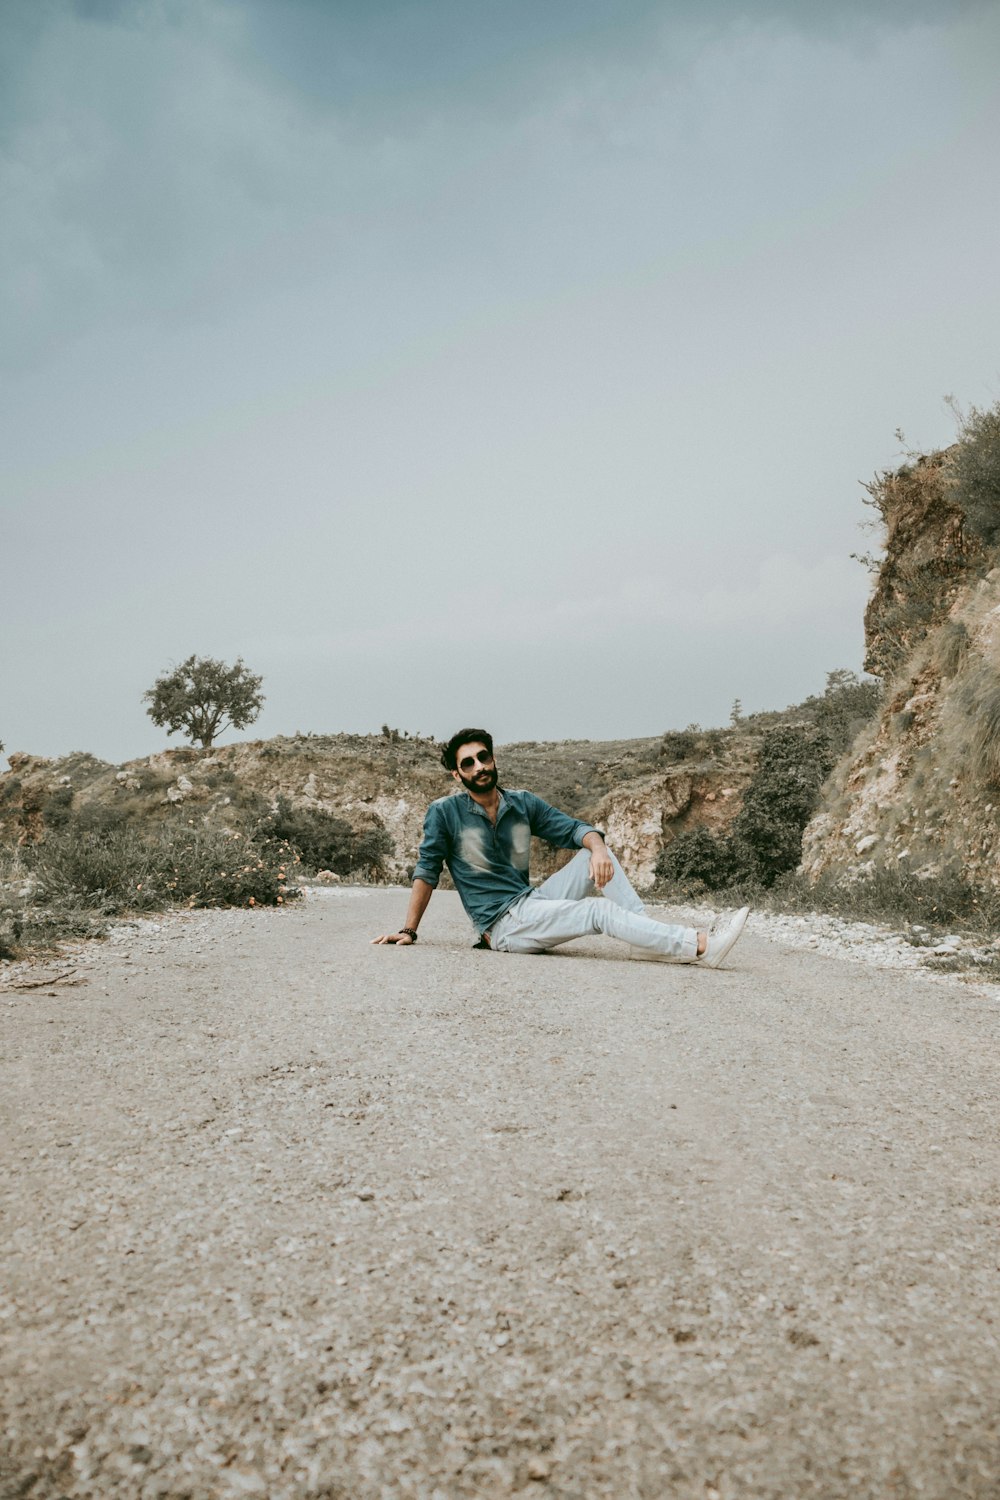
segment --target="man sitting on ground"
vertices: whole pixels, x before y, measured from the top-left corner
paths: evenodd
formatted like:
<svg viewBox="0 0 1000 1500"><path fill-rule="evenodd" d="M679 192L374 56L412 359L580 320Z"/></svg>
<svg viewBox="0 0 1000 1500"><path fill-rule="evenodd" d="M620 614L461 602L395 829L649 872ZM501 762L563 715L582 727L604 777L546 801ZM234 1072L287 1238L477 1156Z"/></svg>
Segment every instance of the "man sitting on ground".
<svg viewBox="0 0 1000 1500"><path fill-rule="evenodd" d="M603 932L631 944L639 957L717 968L741 935L750 909L746 907L718 921L708 932L656 921L645 914L644 906L599 830L557 810L529 791L500 789L490 733L468 727L453 735L442 752L442 762L463 791L434 801L428 809L405 924L397 933L380 935L372 943L406 945L416 943L418 926L437 884L444 862L480 940L478 946L509 953L540 953L582 936ZM559 847L579 849L576 857L534 889L528 879L530 843L532 833Z"/></svg>

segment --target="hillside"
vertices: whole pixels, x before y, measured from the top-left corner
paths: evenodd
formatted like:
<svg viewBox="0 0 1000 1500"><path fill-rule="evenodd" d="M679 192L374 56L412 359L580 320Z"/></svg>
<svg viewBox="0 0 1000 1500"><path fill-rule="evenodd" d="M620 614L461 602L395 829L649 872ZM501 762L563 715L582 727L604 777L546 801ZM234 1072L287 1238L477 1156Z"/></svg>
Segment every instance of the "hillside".
<svg viewBox="0 0 1000 1500"><path fill-rule="evenodd" d="M1000 569L991 550L971 526L957 494L955 473L960 444L885 475L874 491L885 528L885 556L866 615L867 666L886 680L882 710L829 780L821 807L804 833L802 869L807 878L872 876L881 871L908 872L923 879L958 878L977 887L1000 887Z"/></svg>
<svg viewBox="0 0 1000 1500"><path fill-rule="evenodd" d="M415 861L426 804L454 788L431 741L390 734L376 736L302 735L242 743L209 750L174 748L116 767L83 752L54 760L12 752L9 771L0 777L0 844L35 844L48 829L107 830L125 827L143 831L187 825L217 829L244 828L273 811L280 798L296 809L335 815L359 832L386 830L391 850L381 872L387 879L406 880ZM829 700L812 699L785 711L751 715L728 729L691 728L639 740L527 742L497 747L503 783L530 787L555 805L601 825L640 887L652 886L660 853L681 834L701 827L724 833L737 813L754 770L763 736L778 725L815 721L818 705L829 706ZM543 876L564 856L540 844L533 852L533 871Z"/></svg>
<svg viewBox="0 0 1000 1500"><path fill-rule="evenodd" d="M426 805L454 787L431 741L381 736L284 736L207 750L178 748L116 766L82 753L54 760L12 752L9 772L0 777L0 840L9 843L35 842L47 829L72 823L84 830L123 826L146 830L181 820L220 828L239 826L272 810L281 796L298 808L321 810L344 818L355 830L386 829L393 844L386 875L404 880L415 860ZM504 783L529 786L548 800L574 814L600 820L649 883L659 851L677 830L696 822L724 823L751 771L753 736L731 730L623 741L527 743L497 747ZM540 873L552 864L553 853L539 847L533 863Z"/></svg>

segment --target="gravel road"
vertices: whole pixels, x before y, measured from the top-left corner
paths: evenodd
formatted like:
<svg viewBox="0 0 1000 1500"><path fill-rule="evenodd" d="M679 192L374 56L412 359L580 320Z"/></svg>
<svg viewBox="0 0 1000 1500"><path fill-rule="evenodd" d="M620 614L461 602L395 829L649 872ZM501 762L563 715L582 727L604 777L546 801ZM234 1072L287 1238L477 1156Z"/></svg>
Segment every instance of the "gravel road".
<svg viewBox="0 0 1000 1500"><path fill-rule="evenodd" d="M358 1500L509 1496L662 1500L946 1500L1000 1496L1000 1153L997 1140L999 991L771 941L755 923L720 972L627 961L615 943L594 939L540 959L475 952L455 896L437 895L415 949L372 948L366 939L403 919L403 892L343 888L279 911L184 914L130 928L40 971L8 970L0 1005L3 1040L0 1187L4 1242L0 1353L3 1498Z"/></svg>

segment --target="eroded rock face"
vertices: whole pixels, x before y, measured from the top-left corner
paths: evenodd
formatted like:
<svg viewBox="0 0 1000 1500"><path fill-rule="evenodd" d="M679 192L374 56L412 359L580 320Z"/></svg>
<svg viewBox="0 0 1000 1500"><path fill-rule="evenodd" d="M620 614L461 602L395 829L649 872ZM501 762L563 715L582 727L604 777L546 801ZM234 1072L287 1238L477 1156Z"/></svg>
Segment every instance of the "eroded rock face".
<svg viewBox="0 0 1000 1500"><path fill-rule="evenodd" d="M1000 883L1000 568L989 569L981 547L964 536L961 514L948 498L948 453L932 455L886 488L887 555L865 618L869 666L888 672L880 717L868 726L828 783L821 806L804 833L801 870L808 876L868 874L881 869L903 869L925 877L956 875L983 887Z"/></svg>
<svg viewBox="0 0 1000 1500"><path fill-rule="evenodd" d="M653 885L657 860L672 836L672 828L691 808L695 781L691 774L676 770L630 783L608 794L595 811L595 821L604 829L607 841L629 873L634 884L641 889Z"/></svg>
<svg viewBox="0 0 1000 1500"><path fill-rule="evenodd" d="M7 756L10 772L14 776L19 776L26 772L31 772L40 770L53 764L52 760L48 758L35 756L21 752L12 752Z"/></svg>
<svg viewBox="0 0 1000 1500"><path fill-rule="evenodd" d="M681 832L703 825L718 833L725 831L740 808L742 790L725 783L732 779L732 768L695 771L680 768L625 784L607 795L596 809L593 820L604 829L609 844L615 851L638 889L647 889L655 883L657 863L662 852Z"/></svg>
<svg viewBox="0 0 1000 1500"><path fill-rule="evenodd" d="M897 674L924 636L929 620L940 619L968 584L970 573L984 561L980 544L965 532L963 513L950 497L950 465L956 451L955 447L925 456L887 477L880 493L879 507L886 530L885 556L865 613L866 671L885 680Z"/></svg>

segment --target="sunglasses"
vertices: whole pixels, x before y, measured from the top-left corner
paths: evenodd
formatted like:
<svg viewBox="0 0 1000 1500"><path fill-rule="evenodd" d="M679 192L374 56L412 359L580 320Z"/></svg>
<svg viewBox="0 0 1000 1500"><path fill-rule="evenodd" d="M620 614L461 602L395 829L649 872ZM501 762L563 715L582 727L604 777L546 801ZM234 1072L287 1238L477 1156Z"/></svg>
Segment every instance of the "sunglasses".
<svg viewBox="0 0 1000 1500"><path fill-rule="evenodd" d="M494 758L491 752L484 750L484 751L465 757L458 763L461 770L466 771L470 770L477 763L487 766L493 763Z"/></svg>

